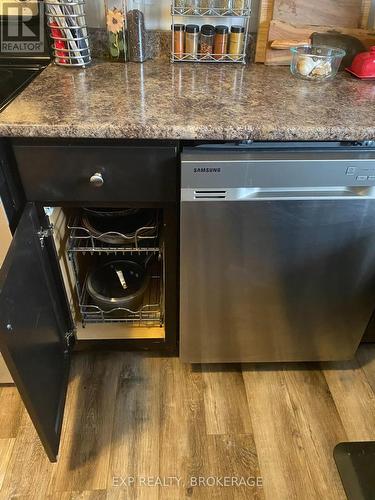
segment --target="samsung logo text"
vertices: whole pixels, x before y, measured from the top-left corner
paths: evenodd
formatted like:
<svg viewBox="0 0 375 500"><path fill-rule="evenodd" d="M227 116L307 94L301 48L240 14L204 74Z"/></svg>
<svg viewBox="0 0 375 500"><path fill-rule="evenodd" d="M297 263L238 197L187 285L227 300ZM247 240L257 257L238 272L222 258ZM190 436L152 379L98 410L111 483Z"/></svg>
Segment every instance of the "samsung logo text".
<svg viewBox="0 0 375 500"><path fill-rule="evenodd" d="M219 173L221 172L221 168L219 167L195 167L194 169L194 173Z"/></svg>

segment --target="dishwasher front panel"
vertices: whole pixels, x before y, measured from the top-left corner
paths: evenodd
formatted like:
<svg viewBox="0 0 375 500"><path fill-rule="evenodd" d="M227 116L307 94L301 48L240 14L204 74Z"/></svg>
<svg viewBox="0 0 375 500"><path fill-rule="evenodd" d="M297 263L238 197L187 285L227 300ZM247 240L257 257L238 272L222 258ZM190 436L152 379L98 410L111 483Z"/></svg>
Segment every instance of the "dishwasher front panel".
<svg viewBox="0 0 375 500"><path fill-rule="evenodd" d="M288 199L237 201L214 199L206 201L193 199L181 202L181 267L180 354L183 361L195 363L342 360L351 358L355 352L371 315L375 302L375 199Z"/></svg>

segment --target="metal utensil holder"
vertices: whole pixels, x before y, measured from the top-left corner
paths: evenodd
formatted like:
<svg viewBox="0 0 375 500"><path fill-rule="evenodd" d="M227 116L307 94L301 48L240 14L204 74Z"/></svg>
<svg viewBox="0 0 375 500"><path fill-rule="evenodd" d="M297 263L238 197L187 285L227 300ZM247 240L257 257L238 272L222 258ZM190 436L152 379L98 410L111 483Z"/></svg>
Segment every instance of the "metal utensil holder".
<svg viewBox="0 0 375 500"><path fill-rule="evenodd" d="M85 13L84 8L85 4L85 0L45 0L45 11L47 18L47 24L49 28L53 54L56 64L62 66L69 66L84 67L91 62L91 53L89 43Z"/></svg>

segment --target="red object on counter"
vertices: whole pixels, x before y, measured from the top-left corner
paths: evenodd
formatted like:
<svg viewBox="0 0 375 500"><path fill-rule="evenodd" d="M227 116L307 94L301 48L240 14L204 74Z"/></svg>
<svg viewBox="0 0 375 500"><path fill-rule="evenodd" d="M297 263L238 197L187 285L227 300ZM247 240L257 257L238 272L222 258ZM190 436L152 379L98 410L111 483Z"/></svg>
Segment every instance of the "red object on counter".
<svg viewBox="0 0 375 500"><path fill-rule="evenodd" d="M362 79L375 79L375 46L371 46L369 52L362 52L356 55L352 63L351 67L346 68L347 71Z"/></svg>
<svg viewBox="0 0 375 500"><path fill-rule="evenodd" d="M62 40L58 40L57 38L62 38L64 37L60 29L59 30L59 25L54 21L49 24L51 30L51 34L54 39L54 45L56 49L66 49L67 47L66 43ZM56 55L59 59L59 63L63 64L67 64L67 60L65 59L66 55L66 52L56 50Z"/></svg>

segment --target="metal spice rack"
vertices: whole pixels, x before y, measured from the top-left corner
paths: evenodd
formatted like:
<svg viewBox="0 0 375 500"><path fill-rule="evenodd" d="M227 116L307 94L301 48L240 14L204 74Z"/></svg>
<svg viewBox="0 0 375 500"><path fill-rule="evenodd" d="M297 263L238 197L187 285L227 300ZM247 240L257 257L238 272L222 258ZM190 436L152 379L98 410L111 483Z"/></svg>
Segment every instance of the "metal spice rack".
<svg viewBox="0 0 375 500"><path fill-rule="evenodd" d="M176 5L176 1L172 0L171 9L172 22L171 29L171 35L172 39L171 46L171 62L183 62L204 63L208 62L215 63L239 63L246 64L246 55L249 37L250 20L251 12L251 0L245 0L245 5L244 9L229 9L223 8L181 7ZM205 18L229 19L234 18L240 18L244 26L244 41L242 53L237 55L225 54L221 56L201 53L194 54L184 53L181 55L175 53L174 44L174 27L176 18L188 18L192 19Z"/></svg>
<svg viewBox="0 0 375 500"><path fill-rule="evenodd" d="M92 323L123 323L133 326L159 327L163 325L164 297L164 283L162 270L163 248L159 244L159 215L156 211L155 219L150 226L138 228L135 232L134 237L130 237L124 234L111 231L98 235L91 234L89 230L82 225L80 216L74 215L68 224L69 235L67 253L73 268L82 326ZM88 273L82 281L80 274L78 256L87 254L94 255L128 255L142 257L148 262L152 259L150 284L144 296L142 306L136 311L121 307L116 307L109 310L104 310L92 303L87 290L87 283ZM112 245L103 241L103 237L110 235L120 236L123 240L123 245Z"/></svg>

